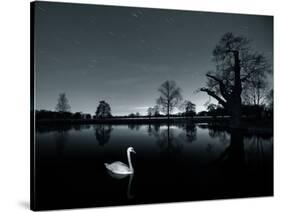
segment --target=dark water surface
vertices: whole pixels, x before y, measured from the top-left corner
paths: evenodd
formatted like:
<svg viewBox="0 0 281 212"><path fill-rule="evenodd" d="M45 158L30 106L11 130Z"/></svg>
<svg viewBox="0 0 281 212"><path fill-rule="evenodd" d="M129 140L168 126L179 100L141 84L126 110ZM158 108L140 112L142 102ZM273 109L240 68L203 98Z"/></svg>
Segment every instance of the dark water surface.
<svg viewBox="0 0 281 212"><path fill-rule="evenodd" d="M39 127L36 132L36 200L38 209L52 209L119 205L183 201L265 196L273 196L273 139L272 134L258 134L235 130L227 130L223 128L203 124L197 125L178 124L169 126L165 125L78 125L59 127ZM105 162L121 161L127 163L126 149L130 146L134 147L136 154L132 156L132 161L135 171L134 175L120 179L116 179L107 172L104 166Z"/></svg>

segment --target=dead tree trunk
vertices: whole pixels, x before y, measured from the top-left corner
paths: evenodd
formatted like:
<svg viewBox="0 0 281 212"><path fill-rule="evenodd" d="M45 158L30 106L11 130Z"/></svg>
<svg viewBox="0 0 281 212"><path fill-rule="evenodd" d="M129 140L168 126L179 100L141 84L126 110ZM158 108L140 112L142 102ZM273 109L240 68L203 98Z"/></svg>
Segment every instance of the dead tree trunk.
<svg viewBox="0 0 281 212"><path fill-rule="evenodd" d="M223 80L215 76L208 74L206 76L211 79L212 79L218 83L219 87L220 95L208 88L201 88L200 91L206 92L208 95L216 99L218 102L220 104L228 111L231 116L231 127L234 128L239 128L241 121L241 94L242 90L241 81L241 70L239 56L239 52L237 51L229 51L229 53L232 53L234 57L234 81L231 89L228 88Z"/></svg>
<svg viewBox="0 0 281 212"><path fill-rule="evenodd" d="M229 111L231 115L232 121L232 127L235 128L239 128L241 121L241 94L242 90L240 72L241 72L239 56L239 52L237 51L233 51L234 57L234 75L235 73L234 82L234 87L232 92L230 101L228 105Z"/></svg>

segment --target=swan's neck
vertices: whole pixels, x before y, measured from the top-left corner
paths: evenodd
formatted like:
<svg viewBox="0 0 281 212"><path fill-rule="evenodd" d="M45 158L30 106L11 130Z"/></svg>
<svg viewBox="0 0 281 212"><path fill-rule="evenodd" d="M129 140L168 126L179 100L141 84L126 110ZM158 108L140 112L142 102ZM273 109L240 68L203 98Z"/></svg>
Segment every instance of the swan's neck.
<svg viewBox="0 0 281 212"><path fill-rule="evenodd" d="M130 151L127 150L127 154L128 160L129 168L133 173L133 167L131 162L131 158Z"/></svg>

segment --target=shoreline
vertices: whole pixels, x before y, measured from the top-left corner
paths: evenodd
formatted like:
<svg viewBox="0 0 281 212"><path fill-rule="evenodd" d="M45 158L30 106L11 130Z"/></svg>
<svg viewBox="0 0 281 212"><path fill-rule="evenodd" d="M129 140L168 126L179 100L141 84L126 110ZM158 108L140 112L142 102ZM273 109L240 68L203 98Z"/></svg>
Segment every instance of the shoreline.
<svg viewBox="0 0 281 212"><path fill-rule="evenodd" d="M73 125L82 125L95 124L116 125L124 125L129 124L127 125L134 124L138 125L140 124L144 125L157 124L164 125L168 123L172 125L181 124L193 125L198 124L207 124L214 127L222 128L231 129L230 122L230 117L215 117L206 116L202 117L170 117L170 120L166 117L155 117L147 118L149 117L133 118L119 118L97 119L66 119L46 120L48 119L42 120L36 120L37 127L47 126L54 125L52 126ZM241 125L239 128L241 130L245 130L250 132L269 133L273 133L273 119L263 119L259 120L248 118L243 118Z"/></svg>
<svg viewBox="0 0 281 212"><path fill-rule="evenodd" d="M194 122L195 123L203 123L218 122L216 121L223 122L227 122L231 119L230 118L229 116L219 116L215 117L209 116L203 116L199 117L170 117L169 119L166 117L155 117L147 118L149 117L128 118L121 118L117 117L101 119L46 119L36 120L37 125L38 124L68 124L66 123L75 124L125 124L129 123L144 124L162 123L164 124L169 122L170 123Z"/></svg>

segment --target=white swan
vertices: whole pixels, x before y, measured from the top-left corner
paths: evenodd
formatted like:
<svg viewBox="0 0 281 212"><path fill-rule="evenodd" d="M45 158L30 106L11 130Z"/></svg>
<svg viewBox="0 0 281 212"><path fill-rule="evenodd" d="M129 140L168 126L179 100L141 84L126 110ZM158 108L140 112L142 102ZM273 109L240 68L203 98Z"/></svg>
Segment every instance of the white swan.
<svg viewBox="0 0 281 212"><path fill-rule="evenodd" d="M134 172L134 170L131 162L131 158L130 154L131 152L136 153L133 148L134 147L128 147L127 150L127 155L128 159L129 167L125 164L123 162L117 161L110 164L106 163L105 162L105 167L110 171L115 174L124 175L133 174Z"/></svg>

